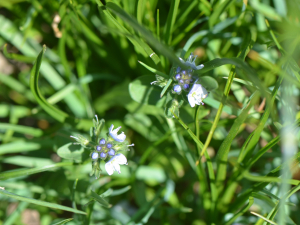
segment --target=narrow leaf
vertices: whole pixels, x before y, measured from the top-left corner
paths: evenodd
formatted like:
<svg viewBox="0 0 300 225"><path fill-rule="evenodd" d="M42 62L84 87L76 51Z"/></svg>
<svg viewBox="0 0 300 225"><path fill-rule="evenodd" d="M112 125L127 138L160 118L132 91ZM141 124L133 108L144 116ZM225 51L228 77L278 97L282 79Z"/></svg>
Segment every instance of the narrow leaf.
<svg viewBox="0 0 300 225"><path fill-rule="evenodd" d="M109 208L113 205L110 204L96 193L93 191L91 191L91 197L101 205L107 208Z"/></svg>
<svg viewBox="0 0 300 225"><path fill-rule="evenodd" d="M82 211L78 210L68 207L53 203L51 203L34 199L18 195L15 194L4 190L2 189L0 189L0 194L2 194L6 196L20 201L24 201L30 203L42 206L52 208L54 209L67 211L80 214L86 215L86 213Z"/></svg>

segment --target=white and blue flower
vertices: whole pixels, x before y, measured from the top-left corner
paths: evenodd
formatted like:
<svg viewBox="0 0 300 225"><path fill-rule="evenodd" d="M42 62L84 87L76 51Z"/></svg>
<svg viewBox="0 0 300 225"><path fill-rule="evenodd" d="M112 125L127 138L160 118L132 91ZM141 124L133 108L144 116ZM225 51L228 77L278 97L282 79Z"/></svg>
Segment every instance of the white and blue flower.
<svg viewBox="0 0 300 225"><path fill-rule="evenodd" d="M200 105L200 104L204 105L203 101L206 97L207 99L208 94L207 90L200 84L196 84L196 82L192 87L188 95L187 96L189 103L192 106L190 107L194 107L196 105L194 104Z"/></svg>
<svg viewBox="0 0 300 225"><path fill-rule="evenodd" d="M126 139L126 135L124 133L123 131L121 134L118 134L118 132L121 128L121 126L115 129L113 129L114 127L114 125L112 124L109 129L109 134L114 140L118 142L122 142Z"/></svg>
<svg viewBox="0 0 300 225"><path fill-rule="evenodd" d="M120 169L120 165L127 165L127 160L125 156L123 154L119 153L112 157L105 165L105 170L107 171L108 175L112 175L116 170L119 174L121 173Z"/></svg>

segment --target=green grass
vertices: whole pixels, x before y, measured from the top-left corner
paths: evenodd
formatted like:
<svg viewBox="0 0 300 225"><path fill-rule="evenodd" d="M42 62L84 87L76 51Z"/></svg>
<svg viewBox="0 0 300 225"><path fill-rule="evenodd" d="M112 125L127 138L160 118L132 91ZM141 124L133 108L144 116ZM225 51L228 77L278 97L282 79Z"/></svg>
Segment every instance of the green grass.
<svg viewBox="0 0 300 225"><path fill-rule="evenodd" d="M31 224L24 220L34 212L40 225L123 224L189 224L193 225L268 224L288 225L300 224L299 205L300 173L299 132L300 44L300 3L296 0L271 1L267 0L181 0L138 0L85 1L81 0L39 1L8 0L0 2L0 84L0 224L11 225ZM111 124L117 128L121 125L129 144L136 144L128 151L122 151L128 161L128 165L121 165L121 173L107 174L104 161L91 161L91 154L96 141L105 136ZM189 69L179 58L186 60L191 53L197 56L196 65L204 64L204 69L194 70L194 77L210 92L202 105L191 108L184 91L179 95L172 93L176 68ZM77 141L70 136L76 137L81 146L72 144ZM54 22L55 15L61 21ZM159 83L150 84L158 78ZM97 114L100 122L94 119Z"/></svg>

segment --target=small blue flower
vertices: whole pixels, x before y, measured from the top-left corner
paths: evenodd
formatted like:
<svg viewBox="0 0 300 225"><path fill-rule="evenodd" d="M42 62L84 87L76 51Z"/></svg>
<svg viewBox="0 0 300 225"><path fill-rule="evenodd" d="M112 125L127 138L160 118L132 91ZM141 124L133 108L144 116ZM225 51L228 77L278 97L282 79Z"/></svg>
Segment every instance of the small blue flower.
<svg viewBox="0 0 300 225"><path fill-rule="evenodd" d="M103 138L98 142L102 145L104 145L106 142L104 138Z"/></svg>
<svg viewBox="0 0 300 225"><path fill-rule="evenodd" d="M183 85L184 89L188 89L189 88L189 84L185 84Z"/></svg>
<svg viewBox="0 0 300 225"><path fill-rule="evenodd" d="M113 129L114 127L113 123L109 129L109 134L114 140L118 142L122 142L126 139L126 135L124 133L123 131L121 134L118 134L118 132L121 128L121 126L115 129Z"/></svg>
<svg viewBox="0 0 300 225"><path fill-rule="evenodd" d="M91 156L92 159L95 160L98 158L99 154L97 152L93 152Z"/></svg>
<svg viewBox="0 0 300 225"><path fill-rule="evenodd" d="M183 84L185 82L183 81L185 80L181 79L180 78L179 83Z"/></svg>
<svg viewBox="0 0 300 225"><path fill-rule="evenodd" d="M115 155L115 150L113 149L111 149L108 151L108 155L113 156Z"/></svg>
<svg viewBox="0 0 300 225"><path fill-rule="evenodd" d="M113 144L109 143L105 146L109 149L113 146L111 145Z"/></svg>
<svg viewBox="0 0 300 225"><path fill-rule="evenodd" d="M179 67L177 67L176 71L178 74L181 70L181 68Z"/></svg>
<svg viewBox="0 0 300 225"><path fill-rule="evenodd" d="M176 80L178 80L182 77L181 76L180 74L176 74L175 77Z"/></svg>
<svg viewBox="0 0 300 225"><path fill-rule="evenodd" d="M100 146L96 146L96 150L99 151L101 151L102 147Z"/></svg>
<svg viewBox="0 0 300 225"><path fill-rule="evenodd" d="M105 159L107 155L107 153L101 152L100 155L101 158Z"/></svg>
<svg viewBox="0 0 300 225"><path fill-rule="evenodd" d="M175 85L173 88L173 89L176 93L180 93L182 89L180 85Z"/></svg>

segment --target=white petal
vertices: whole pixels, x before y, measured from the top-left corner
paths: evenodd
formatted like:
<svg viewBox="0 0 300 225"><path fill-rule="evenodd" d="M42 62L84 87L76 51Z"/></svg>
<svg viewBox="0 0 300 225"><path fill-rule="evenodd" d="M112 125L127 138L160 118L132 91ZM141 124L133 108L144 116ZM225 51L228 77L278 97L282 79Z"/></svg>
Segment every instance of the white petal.
<svg viewBox="0 0 300 225"><path fill-rule="evenodd" d="M105 165L105 169L109 175L112 175L114 171L114 168L111 162L112 161L108 161Z"/></svg>
<svg viewBox="0 0 300 225"><path fill-rule="evenodd" d="M192 88L189 93L190 94L194 93L192 92L197 92L197 91L201 85L199 84L193 84ZM199 80L194 81L196 82Z"/></svg>
<svg viewBox="0 0 300 225"><path fill-rule="evenodd" d="M191 94L189 94L187 95L189 103L191 106L192 107L196 106L195 105L195 101Z"/></svg>
<svg viewBox="0 0 300 225"><path fill-rule="evenodd" d="M204 66L205 65L201 64L197 66L196 67L197 70L204 68Z"/></svg>
<svg viewBox="0 0 300 225"><path fill-rule="evenodd" d="M121 128L121 126L113 130L114 126L113 124L112 124L109 129L109 134L115 141L122 142L126 139L126 135L125 135L123 131L122 133L118 135L118 132Z"/></svg>
<svg viewBox="0 0 300 225"><path fill-rule="evenodd" d="M207 97L208 93L206 89L200 84L194 84L191 89L188 95L187 95L189 103L190 103L191 107L193 107L196 105L194 104L200 105L205 98Z"/></svg>
<svg viewBox="0 0 300 225"><path fill-rule="evenodd" d="M179 60L182 61L180 62L184 64L186 62L181 58L179 56Z"/></svg>
<svg viewBox="0 0 300 225"><path fill-rule="evenodd" d="M208 94L207 90L201 85L200 86L197 91L197 94L199 94L199 97L202 99L206 98Z"/></svg>
<svg viewBox="0 0 300 225"><path fill-rule="evenodd" d="M109 133L112 132L112 131L114 127L114 125L112 124L109 129Z"/></svg>
<svg viewBox="0 0 300 225"><path fill-rule="evenodd" d="M117 135L117 137L115 137L115 140L119 142L123 142L126 138L126 136L124 132L120 133L122 134Z"/></svg>
<svg viewBox="0 0 300 225"><path fill-rule="evenodd" d="M120 165L116 163L113 163L114 170L118 172L120 174L121 173L120 169Z"/></svg>
<svg viewBox="0 0 300 225"><path fill-rule="evenodd" d="M127 164L127 160L125 156L122 154L120 153L115 156L114 157L114 162L115 162L121 165Z"/></svg>

